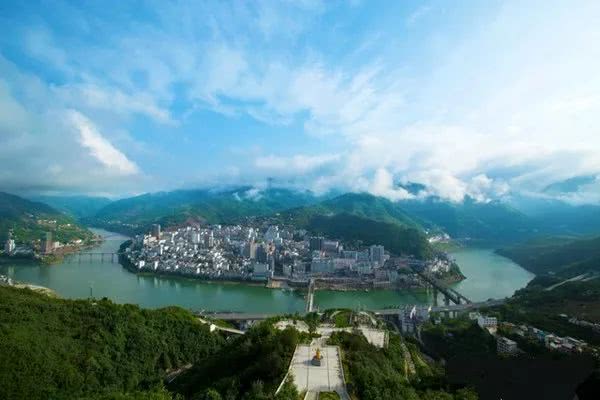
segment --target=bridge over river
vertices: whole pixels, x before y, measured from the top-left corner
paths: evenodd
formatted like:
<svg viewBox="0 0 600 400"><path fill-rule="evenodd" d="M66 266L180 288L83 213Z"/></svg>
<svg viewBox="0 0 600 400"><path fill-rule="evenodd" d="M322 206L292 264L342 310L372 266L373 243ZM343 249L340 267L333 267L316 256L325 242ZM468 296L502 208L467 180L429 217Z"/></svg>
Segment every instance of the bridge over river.
<svg viewBox="0 0 600 400"><path fill-rule="evenodd" d="M428 306L424 305L418 306L414 306L418 309L428 310L431 312L464 312L474 310L481 308L491 307L501 305L505 303L507 299L493 299L481 302L472 302L464 304L459 304L439 306ZM200 312L199 315L219 320L230 321L252 321L263 320L282 315L281 313L247 313L225 312L218 312L214 313L206 312ZM389 315L397 315L403 312L408 306L400 308L379 309L373 310L367 310L376 315L384 316ZM306 313L300 313L301 316L308 314Z"/></svg>
<svg viewBox="0 0 600 400"><path fill-rule="evenodd" d="M64 259L64 263L79 263L87 261L91 262L112 263L117 263L119 260L119 256L125 253L117 252L76 252L78 253L68 254Z"/></svg>

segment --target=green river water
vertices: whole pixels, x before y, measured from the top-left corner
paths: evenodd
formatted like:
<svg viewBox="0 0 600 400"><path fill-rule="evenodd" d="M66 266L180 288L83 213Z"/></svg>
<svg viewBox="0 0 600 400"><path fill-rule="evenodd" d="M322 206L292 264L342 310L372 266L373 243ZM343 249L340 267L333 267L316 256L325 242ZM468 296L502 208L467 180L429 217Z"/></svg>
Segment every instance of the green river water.
<svg viewBox="0 0 600 400"><path fill-rule="evenodd" d="M11 264L0 266L0 274L7 275L16 280L52 288L63 298L88 298L91 292L95 298L106 297L118 303L133 303L145 307L155 308L173 305L195 310L254 312L292 312L304 310L303 293L240 284L208 283L190 279L136 275L117 264L83 257L79 263L71 258L57 265ZM467 279L454 286L473 301L510 296L518 289L524 287L534 276L511 261L494 253L492 249L465 248L453 254ZM317 291L315 297L315 305L321 309L346 307L374 309L407 304L430 304L434 300L428 291L386 291L357 292ZM101 252L114 252L127 237L100 230L94 231L109 237L97 248L88 251Z"/></svg>

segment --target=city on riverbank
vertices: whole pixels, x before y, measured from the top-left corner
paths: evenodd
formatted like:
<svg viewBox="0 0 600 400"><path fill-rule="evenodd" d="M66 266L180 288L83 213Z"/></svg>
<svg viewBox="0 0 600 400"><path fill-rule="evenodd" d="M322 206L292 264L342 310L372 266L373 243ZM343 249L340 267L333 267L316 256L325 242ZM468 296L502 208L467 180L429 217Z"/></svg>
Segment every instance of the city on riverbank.
<svg viewBox="0 0 600 400"><path fill-rule="evenodd" d="M438 252L431 259L420 260L410 255L402 256L391 255L382 245L365 246L358 244L347 245L336 239L310 235L306 230L282 227L275 225L262 226L242 225L211 225L206 227L188 226L162 231L160 225L154 224L151 233L138 236L121 246L121 260L131 270L137 272L177 275L213 281L235 281L261 283L273 288L307 287L312 279L318 287L337 290L402 289L425 288L429 283L422 278L422 273L445 282L455 282L464 279L457 265L446 253Z"/></svg>

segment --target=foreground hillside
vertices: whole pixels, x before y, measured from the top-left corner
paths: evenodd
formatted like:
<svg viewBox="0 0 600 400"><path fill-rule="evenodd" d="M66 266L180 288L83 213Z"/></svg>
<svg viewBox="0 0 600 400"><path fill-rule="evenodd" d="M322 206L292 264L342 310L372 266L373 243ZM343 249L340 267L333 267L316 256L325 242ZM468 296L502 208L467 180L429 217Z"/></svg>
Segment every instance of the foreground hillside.
<svg viewBox="0 0 600 400"><path fill-rule="evenodd" d="M75 239L87 240L92 238L92 233L78 224L73 218L45 204L28 200L8 193L0 192L0 241L5 241L8 232L11 228L14 234L13 236L18 243L24 243L28 244L33 241L44 239L46 232L52 232L54 240L65 243Z"/></svg>
<svg viewBox="0 0 600 400"><path fill-rule="evenodd" d="M269 320L257 325L243 335L226 338L209 331L208 325L201 324L191 313L176 307L149 311L132 305L117 305L108 300L65 300L53 298L27 290L0 286L0 399L104 399L135 400L139 399L244 400L295 400L303 397L288 380L278 394L273 395L285 375L296 345L303 341L311 341L307 333L301 333L292 328L278 330ZM439 364L428 362L417 346L391 333L388 348L380 349L368 343L362 335L354 333L342 333L331 338L342 348L350 391L360 400L398 399L425 400L476 400L474 392L455 385L449 385ZM173 371L182 372L174 379L165 379Z"/></svg>
<svg viewBox="0 0 600 400"><path fill-rule="evenodd" d="M428 362L415 344L407 341L399 335L391 334L387 348L380 349L368 343L364 336L345 332L339 332L332 335L330 343L341 347L343 354L344 373L352 395L361 400L474 400L478 398L476 392L461 385L451 385L446 379L443 368L439 364Z"/></svg>
<svg viewBox="0 0 600 400"><path fill-rule="evenodd" d="M568 321L572 317L589 322L600 323L600 237L579 239L558 237L535 240L516 246L499 250L500 254L510 258L537 275L526 287L516 292L510 302L501 308L504 313L516 319L568 336L581 337L591 343L600 344L600 334L589 327L578 325Z"/></svg>
<svg viewBox="0 0 600 400"><path fill-rule="evenodd" d="M158 398L171 398L163 395L161 384L167 369L174 369L203 358L217 350L222 342L221 338L209 332L208 327L197 322L190 313L178 308L159 310L145 310L138 307L117 305L107 300L93 302L85 300L78 301L54 299L29 291L0 286L0 399L42 399L111 398L119 394L130 394L132 399L137 392L145 393L140 399L153 394Z"/></svg>

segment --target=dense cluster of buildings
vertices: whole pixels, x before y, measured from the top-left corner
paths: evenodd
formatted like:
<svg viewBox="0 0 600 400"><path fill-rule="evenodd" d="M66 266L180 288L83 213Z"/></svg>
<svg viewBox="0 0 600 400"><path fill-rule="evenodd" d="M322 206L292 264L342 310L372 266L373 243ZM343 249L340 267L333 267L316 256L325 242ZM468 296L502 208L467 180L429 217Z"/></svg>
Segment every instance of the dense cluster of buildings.
<svg viewBox="0 0 600 400"><path fill-rule="evenodd" d="M342 282L351 286L353 282L368 283L372 286L400 281L415 280L411 284L418 285L418 277L409 276L401 269L408 268L408 261L396 259L391 263L387 263L390 258L382 245L374 245L356 249L345 249L340 241L318 236L309 236L305 230L281 227L276 225L260 226L238 225L214 225L205 227L187 226L162 232L159 225L154 225L150 234L136 236L132 243L126 250L125 256L130 266L141 271L153 271L161 273L173 273L210 279L267 281L272 278L286 280L291 283L307 282L310 278L320 278L325 281ZM440 260L432 260L428 265L436 271L440 269Z"/></svg>

